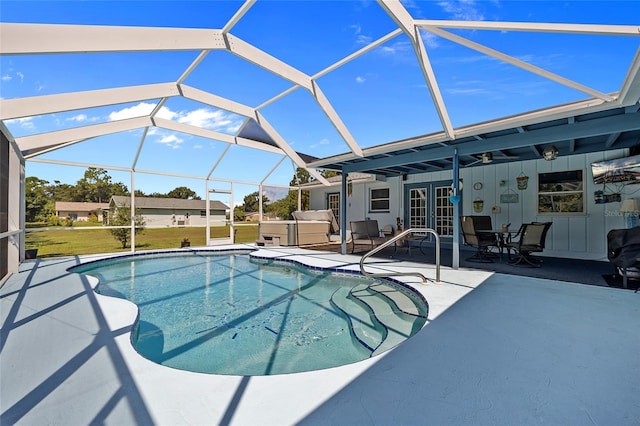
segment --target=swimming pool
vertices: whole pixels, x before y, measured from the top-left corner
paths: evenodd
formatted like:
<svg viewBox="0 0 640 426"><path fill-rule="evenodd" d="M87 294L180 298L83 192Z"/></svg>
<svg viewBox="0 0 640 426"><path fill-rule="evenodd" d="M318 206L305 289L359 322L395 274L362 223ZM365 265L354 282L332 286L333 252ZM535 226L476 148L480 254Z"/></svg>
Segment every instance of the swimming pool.
<svg viewBox="0 0 640 426"><path fill-rule="evenodd" d="M252 257L247 253L217 253L209 251L128 256L94 262L74 267L69 271L95 276L100 282L96 290L99 294L123 298L136 304L139 309L139 318L132 336L132 343L139 353L150 360L169 367L197 372L236 375L271 375L322 369L356 362L379 354L395 346L418 332L426 321L428 309L426 301L416 292L392 281L368 278L353 274L306 268L297 264Z"/></svg>

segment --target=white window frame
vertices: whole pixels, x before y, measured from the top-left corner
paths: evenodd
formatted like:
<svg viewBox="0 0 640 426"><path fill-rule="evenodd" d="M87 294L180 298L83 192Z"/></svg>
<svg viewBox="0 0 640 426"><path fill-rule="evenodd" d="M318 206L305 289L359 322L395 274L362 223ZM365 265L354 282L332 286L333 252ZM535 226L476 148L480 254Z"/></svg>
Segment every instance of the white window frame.
<svg viewBox="0 0 640 426"><path fill-rule="evenodd" d="M389 187L380 187L376 188L369 188L369 212L374 213L386 213L390 212L390 191ZM385 191L385 189L387 193L386 197L376 196L378 197L374 198L374 191ZM386 208L374 208L374 203L384 202L386 199Z"/></svg>
<svg viewBox="0 0 640 426"><path fill-rule="evenodd" d="M586 213L586 197L585 180L586 174L584 169L574 169L570 170L553 172L542 172L538 173L538 181L536 187L537 195L536 199L537 207L537 215L545 216L556 215L568 216L585 215ZM545 174L560 173L569 173L572 172L581 172L582 181L579 189L574 190L556 191L540 191L540 175ZM552 212L541 211L541 205L540 200L542 196L567 195L571 194L582 194L582 202L581 211L577 212L551 211Z"/></svg>

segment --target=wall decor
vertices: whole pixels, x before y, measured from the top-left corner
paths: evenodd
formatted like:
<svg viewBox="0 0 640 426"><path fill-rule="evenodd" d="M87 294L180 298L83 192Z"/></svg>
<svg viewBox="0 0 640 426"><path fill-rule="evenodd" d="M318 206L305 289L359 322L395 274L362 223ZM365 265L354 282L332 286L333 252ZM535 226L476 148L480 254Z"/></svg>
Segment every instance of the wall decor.
<svg viewBox="0 0 640 426"><path fill-rule="evenodd" d="M502 213L501 212L501 207L496 205L491 208L491 213L496 214Z"/></svg>
<svg viewBox="0 0 640 426"><path fill-rule="evenodd" d="M518 203L519 201L519 194L514 191L515 190L509 189L500 195L500 202L503 203Z"/></svg>
<svg viewBox="0 0 640 426"><path fill-rule="evenodd" d="M476 182L475 184L474 182L473 188L476 190L481 190L483 186L484 185L480 182Z"/></svg>
<svg viewBox="0 0 640 426"><path fill-rule="evenodd" d="M478 198L473 201L473 206L474 212L478 213L482 212L484 204L484 200Z"/></svg>
<svg viewBox="0 0 640 426"><path fill-rule="evenodd" d="M517 187L519 190L523 190L527 189L529 177L527 176L522 172L516 179L517 183Z"/></svg>

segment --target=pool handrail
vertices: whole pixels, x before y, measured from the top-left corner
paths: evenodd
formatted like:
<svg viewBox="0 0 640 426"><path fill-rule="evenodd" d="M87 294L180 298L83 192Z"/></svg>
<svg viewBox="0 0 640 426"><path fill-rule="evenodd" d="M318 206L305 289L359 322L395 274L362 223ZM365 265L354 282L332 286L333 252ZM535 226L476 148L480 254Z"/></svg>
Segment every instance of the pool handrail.
<svg viewBox="0 0 640 426"><path fill-rule="evenodd" d="M437 284L441 283L440 278L440 238L438 234L434 229L428 228L411 228L405 230L363 255L360 261L360 270L363 275L371 277L377 277L381 278L393 276L419 276L425 284L428 280L421 272L397 272L375 273L367 272L364 267L364 263L365 259L387 247L410 234L417 233L429 233L434 235L436 244L435 243L436 255L435 259L436 267L436 272L435 283Z"/></svg>

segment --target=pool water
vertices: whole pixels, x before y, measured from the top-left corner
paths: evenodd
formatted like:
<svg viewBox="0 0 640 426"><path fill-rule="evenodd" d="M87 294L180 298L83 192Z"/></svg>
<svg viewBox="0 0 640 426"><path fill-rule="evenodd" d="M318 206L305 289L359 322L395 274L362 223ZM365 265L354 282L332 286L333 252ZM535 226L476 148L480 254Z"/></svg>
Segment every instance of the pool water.
<svg viewBox="0 0 640 426"><path fill-rule="evenodd" d="M307 269L296 264L253 259L247 254L214 254L208 251L184 254L133 256L100 261L73 268L72 272L92 275L101 280L96 290L100 294L128 299L139 307L139 319L131 341L139 353L150 360L169 367L198 372L237 375L270 375L322 369L357 362L389 349L419 331L426 321L427 305L421 297L398 284L353 275Z"/></svg>

